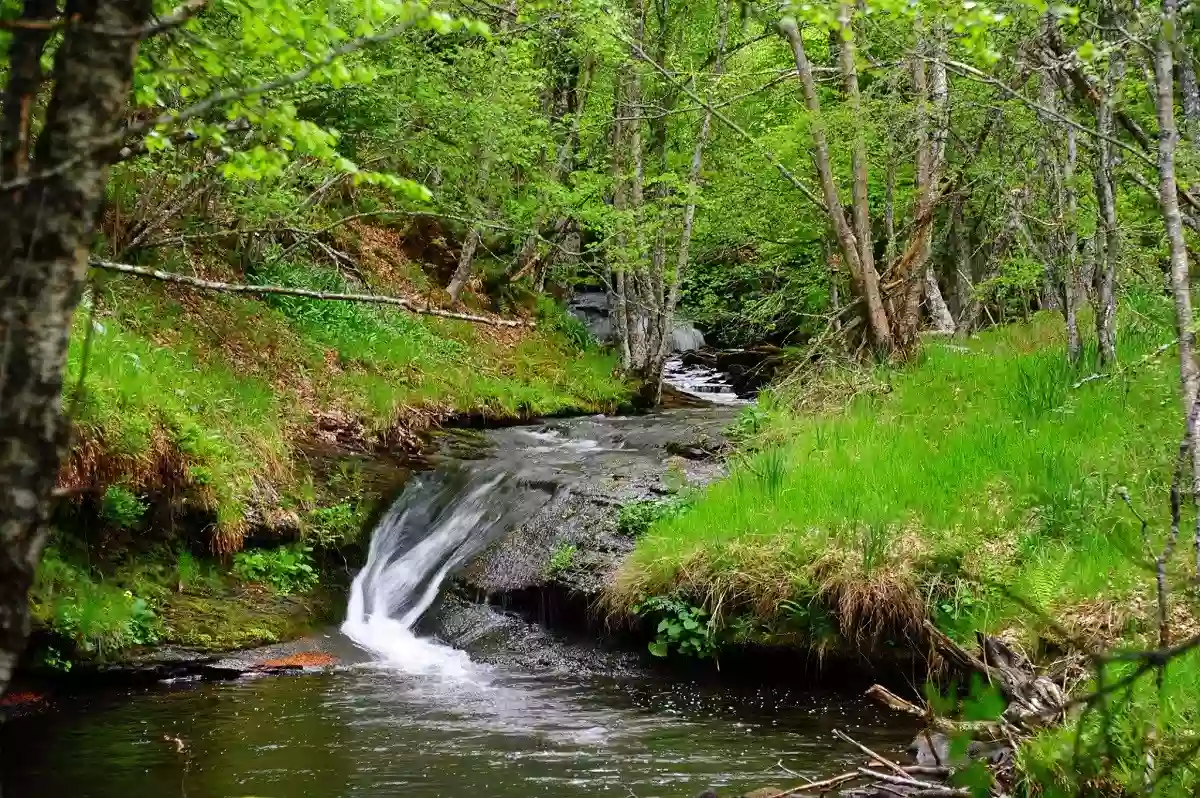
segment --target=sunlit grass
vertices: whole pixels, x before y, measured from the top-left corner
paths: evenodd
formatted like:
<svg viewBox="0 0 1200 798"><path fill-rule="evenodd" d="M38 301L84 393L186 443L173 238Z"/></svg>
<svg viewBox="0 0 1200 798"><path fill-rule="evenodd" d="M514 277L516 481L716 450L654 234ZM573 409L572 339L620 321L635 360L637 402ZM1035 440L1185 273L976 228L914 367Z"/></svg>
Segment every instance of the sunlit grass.
<svg viewBox="0 0 1200 798"><path fill-rule="evenodd" d="M754 411L759 432L732 464L730 477L709 486L688 511L655 524L622 567L606 598L611 608L621 612L647 596L681 593L732 620L747 614L770 630L784 620L783 602L817 602L831 611L845 639L867 645L898 639L929 618L956 635L1011 629L1033 638L1044 629L1024 602L1050 615L1102 596L1117 597L1146 584L1146 574L1132 562L1142 557L1139 525L1116 495L1116 486L1127 486L1139 507L1161 519L1181 424L1174 359L1170 353L1141 363L1143 357L1172 337L1164 306L1147 299L1123 320L1120 357L1126 366L1110 378L1074 386L1093 371L1089 362L1075 370L1067 364L1059 319L1041 315L1030 324L993 330L968 343L929 341L918 364L874 375L882 389L857 397L840 412L806 416L790 411L794 396L775 394Z"/></svg>
<svg viewBox="0 0 1200 798"><path fill-rule="evenodd" d="M218 549L237 549L248 505L264 494L286 504L304 501L293 488L305 481L305 464L296 447L313 428L313 414L334 410L362 423L368 435L383 434L394 427L433 423L459 412L506 420L571 411L609 411L628 396L628 387L613 374L614 358L599 349L575 347L558 332L535 330L519 341L493 336L469 323L420 317L394 308L283 297L266 302L238 296L195 294L122 278L102 280L93 298L98 310L93 323L89 308L80 308L72 338L65 396L70 403L86 357L86 378L73 417L79 434L64 480L94 493L119 482L139 494L188 494L192 505L215 513ZM256 276L271 283L344 291L345 283L329 271L292 264Z"/></svg>

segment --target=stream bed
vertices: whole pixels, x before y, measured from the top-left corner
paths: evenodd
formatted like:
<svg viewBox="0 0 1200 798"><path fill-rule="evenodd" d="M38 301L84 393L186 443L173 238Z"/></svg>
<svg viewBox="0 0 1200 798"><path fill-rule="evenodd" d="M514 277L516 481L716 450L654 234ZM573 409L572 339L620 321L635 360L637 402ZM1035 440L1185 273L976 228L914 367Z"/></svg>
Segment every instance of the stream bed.
<svg viewBox="0 0 1200 798"><path fill-rule="evenodd" d="M858 698L813 688L811 673L757 680L684 677L639 651L607 647L582 629L551 631L515 599L569 594L593 603L606 574L634 544L615 529L615 509L623 503L666 495L668 480L708 481L724 469L714 452L736 408L709 406L635 417L589 417L493 431L467 446L449 440L438 467L413 479L374 529L367 563L353 583L344 624L310 641L341 664L331 670L220 682L179 682L146 688L55 696L48 708L0 726L0 785L5 798L162 798L271 798L361 796L594 796L691 798L712 785L725 797L765 786L786 787L840 771L862 757L831 735L838 728L878 751L898 755L913 737L916 727ZM545 564L568 546L573 565L554 577Z"/></svg>

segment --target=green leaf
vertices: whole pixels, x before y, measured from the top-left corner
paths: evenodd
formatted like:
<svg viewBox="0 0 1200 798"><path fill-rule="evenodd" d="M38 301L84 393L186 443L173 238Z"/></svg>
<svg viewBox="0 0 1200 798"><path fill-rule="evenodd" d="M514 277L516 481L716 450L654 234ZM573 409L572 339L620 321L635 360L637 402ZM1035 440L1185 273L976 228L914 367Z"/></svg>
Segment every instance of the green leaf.
<svg viewBox="0 0 1200 798"><path fill-rule="evenodd" d="M651 654L657 657L665 658L668 654L668 645L665 641L657 640L648 644L648 648Z"/></svg>

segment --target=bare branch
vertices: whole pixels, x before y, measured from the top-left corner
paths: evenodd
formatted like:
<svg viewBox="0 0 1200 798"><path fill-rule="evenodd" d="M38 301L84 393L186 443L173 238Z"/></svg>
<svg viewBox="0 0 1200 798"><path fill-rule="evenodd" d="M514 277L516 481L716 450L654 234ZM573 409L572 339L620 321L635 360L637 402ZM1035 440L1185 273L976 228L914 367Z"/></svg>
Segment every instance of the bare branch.
<svg viewBox="0 0 1200 798"><path fill-rule="evenodd" d="M394 305L413 313L503 327L531 327L536 326L531 322L467 314L420 306L408 299L377 295L335 293L277 286L236 284L210 280L108 261L93 259L89 263L93 267L169 282L186 285L203 290L246 294L295 296L330 301L342 301Z"/></svg>

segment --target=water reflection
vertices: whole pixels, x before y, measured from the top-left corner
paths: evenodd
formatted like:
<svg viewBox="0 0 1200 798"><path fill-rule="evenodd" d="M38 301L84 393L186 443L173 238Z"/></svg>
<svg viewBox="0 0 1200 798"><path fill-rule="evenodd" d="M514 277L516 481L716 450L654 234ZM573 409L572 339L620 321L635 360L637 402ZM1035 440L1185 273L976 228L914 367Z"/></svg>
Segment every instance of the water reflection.
<svg viewBox="0 0 1200 798"><path fill-rule="evenodd" d="M898 751L914 733L868 706L818 693L761 688L740 691L646 679L540 678L498 673L488 686L453 683L359 666L335 673L194 686L60 702L50 713L16 720L0 731L3 794L9 798L180 796L196 798L321 796L629 796L692 796L712 784L744 789L786 781L776 763L812 777L856 759L831 739L832 728L842 728L878 749ZM183 740L183 751L169 737Z"/></svg>

